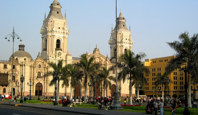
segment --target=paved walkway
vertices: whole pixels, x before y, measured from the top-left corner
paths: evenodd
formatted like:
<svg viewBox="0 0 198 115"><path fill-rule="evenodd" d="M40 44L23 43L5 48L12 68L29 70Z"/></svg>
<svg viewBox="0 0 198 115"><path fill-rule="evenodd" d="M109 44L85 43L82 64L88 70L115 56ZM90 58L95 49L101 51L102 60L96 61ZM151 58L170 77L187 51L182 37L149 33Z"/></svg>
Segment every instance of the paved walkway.
<svg viewBox="0 0 198 115"><path fill-rule="evenodd" d="M32 104L24 103L4 102L0 102L0 104L4 104L8 105L17 106L29 107L36 108L45 109L59 111L63 111L75 113L79 113L91 115L146 115L145 113L133 112L118 111L110 110L101 110L86 108L82 108L68 107L56 106L49 104Z"/></svg>

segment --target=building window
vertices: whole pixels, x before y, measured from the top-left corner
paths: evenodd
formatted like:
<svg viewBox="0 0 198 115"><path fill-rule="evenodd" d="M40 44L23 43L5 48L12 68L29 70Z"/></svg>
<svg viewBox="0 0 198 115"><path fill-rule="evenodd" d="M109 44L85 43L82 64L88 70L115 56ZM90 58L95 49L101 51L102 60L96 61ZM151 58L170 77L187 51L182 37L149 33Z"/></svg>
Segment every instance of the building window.
<svg viewBox="0 0 198 115"><path fill-rule="evenodd" d="M183 81L179 83L181 84L179 85L183 85Z"/></svg>
<svg viewBox="0 0 198 115"><path fill-rule="evenodd" d="M6 88L3 88L3 93L6 93Z"/></svg>
<svg viewBox="0 0 198 115"><path fill-rule="evenodd" d="M174 72L174 75L177 75L177 72Z"/></svg>
<svg viewBox="0 0 198 115"><path fill-rule="evenodd" d="M155 73L152 73L152 76L155 76Z"/></svg>
<svg viewBox="0 0 198 115"><path fill-rule="evenodd" d="M41 78L41 72L38 72L37 74L37 78Z"/></svg>
<svg viewBox="0 0 198 115"><path fill-rule="evenodd" d="M166 62L169 60L167 59L163 60Z"/></svg>
<svg viewBox="0 0 198 115"><path fill-rule="evenodd" d="M163 60L159 60L159 62L163 62Z"/></svg>
<svg viewBox="0 0 198 115"><path fill-rule="evenodd" d="M15 82L15 76L12 77L13 82Z"/></svg>
<svg viewBox="0 0 198 115"><path fill-rule="evenodd" d="M149 81L149 78L146 78L147 81Z"/></svg>
<svg viewBox="0 0 198 115"><path fill-rule="evenodd" d="M174 77L174 80L177 80L177 77Z"/></svg>
<svg viewBox="0 0 198 115"><path fill-rule="evenodd" d="M115 47L114 52L114 57L116 57L116 52L117 52Z"/></svg>
<svg viewBox="0 0 198 115"><path fill-rule="evenodd" d="M59 39L56 41L56 48L60 48L61 43Z"/></svg>
<svg viewBox="0 0 198 115"><path fill-rule="evenodd" d="M7 64L4 64L4 69L7 69Z"/></svg>
<svg viewBox="0 0 198 115"><path fill-rule="evenodd" d="M174 86L174 89L177 89L177 86Z"/></svg>
<svg viewBox="0 0 198 115"><path fill-rule="evenodd" d="M156 61L153 61L153 63L156 63Z"/></svg>
<svg viewBox="0 0 198 115"><path fill-rule="evenodd" d="M180 80L183 80L183 77L180 77Z"/></svg>
<svg viewBox="0 0 198 115"><path fill-rule="evenodd" d="M15 65L13 65L13 69L15 69Z"/></svg>
<svg viewBox="0 0 198 115"><path fill-rule="evenodd" d="M161 70L161 68L157 68L157 71L160 72Z"/></svg>
<svg viewBox="0 0 198 115"><path fill-rule="evenodd" d="M41 65L39 64L38 68L41 68Z"/></svg>
<svg viewBox="0 0 198 115"><path fill-rule="evenodd" d="M57 14L59 14L59 11L57 11Z"/></svg>
<svg viewBox="0 0 198 115"><path fill-rule="evenodd" d="M175 80L174 82L175 86L177 83Z"/></svg>
<svg viewBox="0 0 198 115"><path fill-rule="evenodd" d="M180 89L183 89L183 86L180 86Z"/></svg>
<svg viewBox="0 0 198 115"><path fill-rule="evenodd" d="M152 72L155 72L155 68L152 68Z"/></svg>

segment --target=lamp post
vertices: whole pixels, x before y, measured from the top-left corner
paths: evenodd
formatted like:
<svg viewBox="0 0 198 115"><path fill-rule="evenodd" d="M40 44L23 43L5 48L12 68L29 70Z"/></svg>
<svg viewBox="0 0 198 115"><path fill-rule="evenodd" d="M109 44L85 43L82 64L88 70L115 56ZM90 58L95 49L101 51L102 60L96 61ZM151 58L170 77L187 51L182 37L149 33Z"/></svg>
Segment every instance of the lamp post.
<svg viewBox="0 0 198 115"><path fill-rule="evenodd" d="M22 74L20 79L21 83L21 98L20 103L23 103L23 95L22 97L23 93L23 84L24 78Z"/></svg>
<svg viewBox="0 0 198 115"><path fill-rule="evenodd" d="M11 92L12 102L13 100L13 75L14 77L13 72L13 68L14 54L13 56L14 52L14 43L16 36L18 40L19 38L21 42L22 41L16 33L15 32L13 27L13 32L12 33L7 35L7 37L5 37L6 41L7 39L9 43L12 39L13 46L12 44L12 72L11 85Z"/></svg>
<svg viewBox="0 0 198 115"><path fill-rule="evenodd" d="M117 50L118 52L117 47L117 35L118 31L117 20L117 0L115 0L116 6L116 30L115 28L116 32L116 53L115 57L116 61L116 73L115 71L116 75L116 91L114 96L114 100L112 104L112 109L122 109L122 108L119 101L119 93L118 89L119 91L118 86L118 76L117 67L118 69L117 60Z"/></svg>

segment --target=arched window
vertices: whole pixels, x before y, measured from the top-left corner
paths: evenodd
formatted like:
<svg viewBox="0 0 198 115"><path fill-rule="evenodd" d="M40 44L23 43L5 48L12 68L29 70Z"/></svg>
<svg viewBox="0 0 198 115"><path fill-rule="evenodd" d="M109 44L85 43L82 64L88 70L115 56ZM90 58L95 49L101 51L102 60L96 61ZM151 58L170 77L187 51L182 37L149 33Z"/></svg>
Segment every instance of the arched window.
<svg viewBox="0 0 198 115"><path fill-rule="evenodd" d="M58 48L59 50L60 46L61 43L59 39L56 41L56 48Z"/></svg>
<svg viewBox="0 0 198 115"><path fill-rule="evenodd" d="M126 50L125 48L124 53L127 53L127 49Z"/></svg>
<svg viewBox="0 0 198 115"><path fill-rule="evenodd" d="M38 72L37 74L37 78L41 78L41 72Z"/></svg>
<svg viewBox="0 0 198 115"><path fill-rule="evenodd" d="M117 51L115 47L114 52L114 57L116 57Z"/></svg>
<svg viewBox="0 0 198 115"><path fill-rule="evenodd" d="M45 48L43 49L47 50L47 39L45 39L45 43L43 44L45 44Z"/></svg>

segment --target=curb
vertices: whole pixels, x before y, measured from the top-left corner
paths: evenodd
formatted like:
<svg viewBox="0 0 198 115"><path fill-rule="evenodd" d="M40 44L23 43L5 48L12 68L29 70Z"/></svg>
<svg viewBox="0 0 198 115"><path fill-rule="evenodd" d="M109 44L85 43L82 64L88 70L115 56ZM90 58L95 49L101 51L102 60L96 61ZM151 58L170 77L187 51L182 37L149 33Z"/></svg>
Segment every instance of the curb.
<svg viewBox="0 0 198 115"><path fill-rule="evenodd" d="M94 115L102 115L104 114L99 114L87 112L75 111L65 110L57 109L52 107L52 108L43 107L39 107L28 105L21 104L7 103L2 103L0 102L1 105L8 105L18 107L18 106L23 107L35 108L48 110L59 111L64 112L77 113L81 114Z"/></svg>

